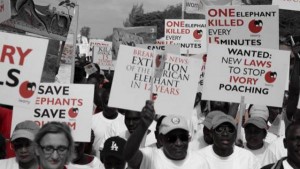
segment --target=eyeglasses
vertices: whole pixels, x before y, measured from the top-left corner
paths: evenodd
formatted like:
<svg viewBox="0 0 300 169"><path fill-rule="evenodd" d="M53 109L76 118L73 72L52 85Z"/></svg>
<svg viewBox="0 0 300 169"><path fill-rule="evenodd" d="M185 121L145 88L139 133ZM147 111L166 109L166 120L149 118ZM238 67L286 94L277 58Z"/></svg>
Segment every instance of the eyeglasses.
<svg viewBox="0 0 300 169"><path fill-rule="evenodd" d="M166 140L170 143L175 143L176 142L178 138L182 141L188 141L189 139L189 135L187 134L182 134L178 135L166 135Z"/></svg>
<svg viewBox="0 0 300 169"><path fill-rule="evenodd" d="M68 147L64 146L59 146L56 148L55 148L52 146L41 146L40 144L40 146L45 154L48 155L50 155L55 151L61 156L66 154L68 149L69 149Z"/></svg>
<svg viewBox="0 0 300 169"><path fill-rule="evenodd" d="M218 134L220 135L225 133L225 130L227 134L234 134L236 131L234 127L232 126L219 126L221 127L217 127L214 131Z"/></svg>

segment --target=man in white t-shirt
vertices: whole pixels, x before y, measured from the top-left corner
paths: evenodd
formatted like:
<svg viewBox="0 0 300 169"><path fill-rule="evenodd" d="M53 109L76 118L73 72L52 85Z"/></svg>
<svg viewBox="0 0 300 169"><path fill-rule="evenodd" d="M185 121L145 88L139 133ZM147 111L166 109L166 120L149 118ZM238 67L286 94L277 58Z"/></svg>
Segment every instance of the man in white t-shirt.
<svg viewBox="0 0 300 169"><path fill-rule="evenodd" d="M234 145L237 136L236 125L235 120L230 116L225 114L221 114L214 117L212 121L212 127L213 145L208 146L197 152L204 157L208 161L209 169L259 169L260 165L258 161L254 155L249 151Z"/></svg>
<svg viewBox="0 0 300 169"><path fill-rule="evenodd" d="M145 133L152 122L154 118L155 113L152 101L147 101L145 106L142 111L144 115L142 118L140 123L136 130L132 133L127 142L124 151L124 156L126 160L131 168L152 169L152 168L159 169L168 169L170 168L175 169L179 168L200 169L198 168L205 169L208 167L206 162L200 155L188 151L188 146L190 138L189 135L189 126L186 119L184 117L175 115L168 115L163 119L159 128L159 133L158 138L163 147L159 148L153 147L148 147L139 149L139 145L141 142Z"/></svg>
<svg viewBox="0 0 300 169"><path fill-rule="evenodd" d="M284 157L279 160L275 163L264 166L262 169L299 169L300 167L300 121L295 121L297 122L293 122L287 127L284 140L283 139L284 146L287 150L287 157Z"/></svg>
<svg viewBox="0 0 300 169"><path fill-rule="evenodd" d="M103 92L101 96L101 99L103 111L93 115L92 120L92 129L94 133L95 137L93 145L93 148L96 153L97 157L100 157L99 150L106 131L110 128L111 124L116 121L120 123L123 123L124 119L124 116L118 112L116 108L114 108L107 106L109 98L110 90L110 84L106 83L108 84L104 84L108 87L104 87L105 90Z"/></svg>
<svg viewBox="0 0 300 169"><path fill-rule="evenodd" d="M267 132L267 124L265 120L259 117L252 117L248 119L244 125L246 143L244 143L244 148L247 150L251 151L257 158L260 162L262 165L262 160L264 153L267 148L269 144L263 140L266 138Z"/></svg>
<svg viewBox="0 0 300 169"><path fill-rule="evenodd" d="M40 129L38 125L35 122L31 121L25 121L17 124L12 134L11 141L16 155L17 156L12 158L0 160L0 168L3 169L37 169L38 167L38 163L35 157L34 150L34 145L33 141L35 136L39 130Z"/></svg>

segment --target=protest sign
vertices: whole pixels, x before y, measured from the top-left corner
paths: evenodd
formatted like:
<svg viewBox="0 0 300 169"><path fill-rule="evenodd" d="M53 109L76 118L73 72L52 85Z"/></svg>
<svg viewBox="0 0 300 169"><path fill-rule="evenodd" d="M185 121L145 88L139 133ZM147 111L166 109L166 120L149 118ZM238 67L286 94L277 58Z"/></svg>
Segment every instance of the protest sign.
<svg viewBox="0 0 300 169"><path fill-rule="evenodd" d="M178 45L170 45L154 44L138 44L135 46L141 48L151 50L165 51L166 53L170 53L176 55L180 55L180 46Z"/></svg>
<svg viewBox="0 0 300 169"><path fill-rule="evenodd" d="M204 100L214 100L240 103L241 96L245 96L245 103L252 104L266 105L269 106L282 107L282 103L284 94L287 73L286 69L288 69L290 52L271 49L223 45L211 44L208 48L208 56L205 69L205 74L203 90L203 94L202 96Z"/></svg>
<svg viewBox="0 0 300 169"><path fill-rule="evenodd" d="M279 13L278 6L264 5L248 5L246 6L215 6L206 8L207 30L207 39L208 43L228 45L247 46L251 46L264 48L279 49Z"/></svg>
<svg viewBox="0 0 300 169"><path fill-rule="evenodd" d="M278 5L279 7L279 9L292 10L296 11L300 11L300 1L298 0L273 0L272 3L272 5Z"/></svg>
<svg viewBox="0 0 300 169"><path fill-rule="evenodd" d="M75 141L88 142L90 141L91 122L93 110L93 104L94 86L85 84L63 84L45 83L41 83L38 88L38 95L35 101L35 104L33 108L28 108L14 107L13 111L12 128L14 130L15 125L22 121L27 120L31 120L36 122L40 126L42 126L48 122L53 121L63 122L69 125L72 131L72 134Z"/></svg>
<svg viewBox="0 0 300 169"><path fill-rule="evenodd" d="M37 38L13 34L0 32L0 45L1 49L0 62L1 71L0 76L0 103L5 104L12 105L27 106L31 106L34 101L35 95L36 97L35 91L36 87L40 81L45 59L48 44L48 40L44 39Z"/></svg>
<svg viewBox="0 0 300 169"><path fill-rule="evenodd" d="M180 44L181 50L181 54L196 54L205 53L207 49L206 42L206 24L205 20L198 20L170 19L166 19L165 22L165 44Z"/></svg>
<svg viewBox="0 0 300 169"><path fill-rule="evenodd" d="M102 71L103 70L114 70L114 66L112 60L112 42L103 41L99 41L93 44L93 63L95 63L99 65ZM92 44L91 42L90 44Z"/></svg>
<svg viewBox="0 0 300 169"><path fill-rule="evenodd" d="M143 44L144 42L143 38L127 32L125 31L121 28L115 28L113 29L112 46L112 56L113 60L117 60L119 49L119 47L121 44L131 46L136 46L136 44Z"/></svg>
<svg viewBox="0 0 300 169"><path fill-rule="evenodd" d="M152 77L154 51L122 45L121 44L118 58L108 105L114 107L132 110L140 111L145 104L145 100L149 100ZM155 109L157 114L180 114L184 116L190 116L192 112L194 101L196 95L198 82L200 73L200 62L198 59L180 56L171 54L167 54L166 56L163 73L161 78L154 78L153 94L156 94ZM155 64L160 64L159 60L155 60Z"/></svg>
<svg viewBox="0 0 300 169"><path fill-rule="evenodd" d="M1 24L3 24L10 27L22 30L44 36L49 37L53 39L64 41L66 40L70 26L73 16L70 14L73 14L75 9L75 3L71 1L67 2L63 2L43 0L28 0L21 3L17 3L13 0L9 0L11 1L11 9L13 9L11 19L7 20Z"/></svg>
<svg viewBox="0 0 300 169"><path fill-rule="evenodd" d="M11 9L10 0L3 0L5 1L1 1L0 4L0 23L9 19L10 19L11 15Z"/></svg>
<svg viewBox="0 0 300 169"><path fill-rule="evenodd" d="M203 2L200 0L187 0L183 1L185 2L184 8L185 6L185 12L188 13L203 14L205 13L204 6Z"/></svg>

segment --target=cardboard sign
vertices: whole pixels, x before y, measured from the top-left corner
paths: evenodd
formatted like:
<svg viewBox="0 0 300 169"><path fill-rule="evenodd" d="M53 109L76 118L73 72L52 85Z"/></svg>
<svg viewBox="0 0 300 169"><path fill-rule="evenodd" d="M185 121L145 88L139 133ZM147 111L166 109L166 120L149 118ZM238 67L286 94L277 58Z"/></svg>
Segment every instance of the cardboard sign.
<svg viewBox="0 0 300 169"><path fill-rule="evenodd" d="M98 64L100 66L101 70L114 70L114 66L112 60L112 42L100 41L99 41L93 44L93 62Z"/></svg>
<svg viewBox="0 0 300 169"><path fill-rule="evenodd" d="M207 42L214 44L232 45L241 46L249 46L275 49L279 49L279 13L278 6L264 5L248 5L244 6L215 6L206 8L207 34Z"/></svg>
<svg viewBox="0 0 300 169"><path fill-rule="evenodd" d="M157 26L138 26L136 27L125 27L120 29L122 29L128 33L138 36L143 38L144 43L149 43L151 44L155 43L157 36Z"/></svg>
<svg viewBox="0 0 300 169"><path fill-rule="evenodd" d="M206 24L205 20L187 20L181 19L177 20L173 19L166 19L165 22L165 40L166 44L180 44L181 50L181 54L195 54L206 53L207 48L206 43Z"/></svg>
<svg viewBox="0 0 300 169"><path fill-rule="evenodd" d="M298 0L272 0L272 5L278 5L279 7L279 9L292 10L296 11L300 11L300 1Z"/></svg>
<svg viewBox="0 0 300 169"><path fill-rule="evenodd" d="M200 0L185 0L185 12L188 13L204 14L205 12L204 5L202 1Z"/></svg>
<svg viewBox="0 0 300 169"><path fill-rule="evenodd" d="M143 44L144 42L143 38L127 32L121 28L114 28L113 31L112 46L113 44L112 52L112 56L113 60L117 60L119 50L119 46L121 45L136 46L136 44Z"/></svg>
<svg viewBox="0 0 300 169"><path fill-rule="evenodd" d="M167 54L166 56L163 73L161 78L154 78L153 95L156 95L155 104L155 109L157 114L180 114L184 116L190 117L192 112L194 101L196 95L198 82L200 73L200 62L198 59L180 56L171 54ZM121 45L118 58L108 105L114 107L132 110L141 111L147 99L148 101L150 97L150 88L151 88L153 64L154 52L149 50ZM160 60L155 60L157 65L161 64Z"/></svg>
<svg viewBox="0 0 300 169"><path fill-rule="evenodd" d="M44 36L49 37L53 39L64 41L66 40L73 17L71 14L73 14L75 9L75 3L71 1L62 4L58 1L51 1L51 3L47 0L29 0L21 2L15 2L11 0L11 9L15 9L12 12L12 18L2 23L3 24L10 27L22 30Z"/></svg>
<svg viewBox="0 0 300 169"><path fill-rule="evenodd" d="M281 107L284 95L285 85L287 78L287 73L286 69L288 68L290 56L290 52L278 50L270 49L247 47L229 46L223 45L211 44L208 48L208 55L205 70L205 74L203 92L202 96L204 100L215 100L220 101L235 102L239 103L241 99L241 96L245 96L245 103Z"/></svg>
<svg viewBox="0 0 300 169"><path fill-rule="evenodd" d="M12 129L14 129L15 125L25 120L31 120L36 122L40 126L42 126L48 122L53 121L64 122L68 124L72 131L72 134L75 141L88 142L90 141L91 122L93 109L93 104L94 86L85 84L61 84L45 83L41 83L38 89L38 95L36 99L34 108L28 109L29 108L14 107L13 112Z"/></svg>
<svg viewBox="0 0 300 169"><path fill-rule="evenodd" d="M0 64L1 69L0 78L0 103L5 104L11 105L26 106L31 106L34 101L36 94L35 90L40 81L45 59L48 44L48 40L44 39L37 38L13 34L0 32L0 49L1 47Z"/></svg>
<svg viewBox="0 0 300 169"><path fill-rule="evenodd" d="M1 1L0 4L0 23L9 19L10 19L11 15L11 9L10 0L3 0L5 1Z"/></svg>

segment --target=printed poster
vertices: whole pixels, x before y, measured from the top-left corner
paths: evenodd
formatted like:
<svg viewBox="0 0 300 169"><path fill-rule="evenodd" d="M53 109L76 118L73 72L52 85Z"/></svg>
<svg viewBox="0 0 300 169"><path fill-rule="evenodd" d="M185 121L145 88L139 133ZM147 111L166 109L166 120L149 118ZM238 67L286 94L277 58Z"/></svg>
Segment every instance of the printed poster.
<svg viewBox="0 0 300 169"><path fill-rule="evenodd" d="M211 44L208 48L208 55L205 70L205 74L203 90L203 94L202 96L204 100L211 100L233 102L239 103L241 99L241 95L245 97L245 103L250 104L255 104L278 107L282 107L282 103L284 94L287 77L287 72L290 56L290 52L288 51L250 47L234 46Z"/></svg>
<svg viewBox="0 0 300 169"><path fill-rule="evenodd" d="M208 43L215 44L229 45L244 46L250 46L264 48L279 49L279 11L278 6L266 5L245 5L243 6L212 6L206 8L207 34L207 39Z"/></svg>
<svg viewBox="0 0 300 169"><path fill-rule="evenodd" d="M32 106L36 95L36 90L37 86L40 82L45 59L48 45L48 40L44 39L20 35L0 32L0 49L1 47L0 64L1 69L0 78L0 103L15 106Z"/></svg>
<svg viewBox="0 0 300 169"><path fill-rule="evenodd" d="M111 107L141 111L145 103L145 101L150 99L150 94L151 84L153 80L153 96L156 96L155 103L155 109L157 114L178 114L189 117L191 116L195 99L200 72L200 62L198 59L187 57L181 57L180 55L166 54L163 66L162 78L152 78L154 52L150 50L122 45L120 47L119 56L115 70L113 82L108 105ZM155 60L156 66L161 64L160 60Z"/></svg>
<svg viewBox="0 0 300 169"><path fill-rule="evenodd" d="M165 22L165 44L179 44L181 48L181 54L195 54L206 53L207 49L206 36L206 21L197 19L198 20L184 19L166 19Z"/></svg>
<svg viewBox="0 0 300 169"><path fill-rule="evenodd" d="M86 84L63 84L45 83L41 83L38 89L38 95L35 101L35 106L31 108L14 107L13 112L12 129L20 122L26 120L30 120L35 121L40 127L48 122L53 121L63 122L69 125L72 131L72 134L75 141L84 142L89 142L91 133L91 124L93 109L93 104L94 86Z"/></svg>

